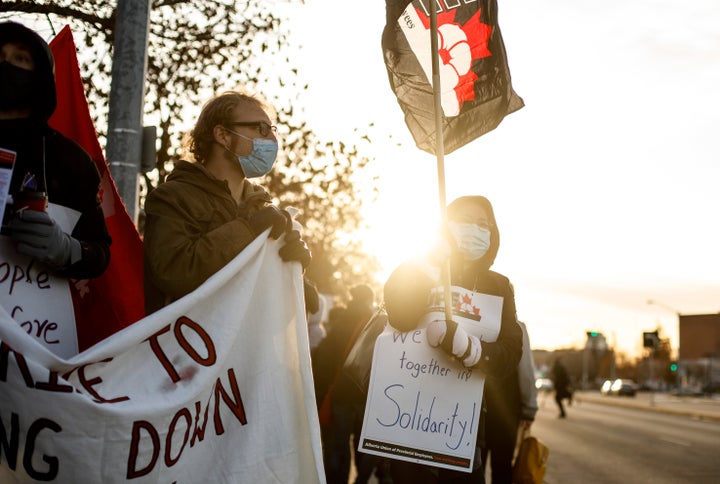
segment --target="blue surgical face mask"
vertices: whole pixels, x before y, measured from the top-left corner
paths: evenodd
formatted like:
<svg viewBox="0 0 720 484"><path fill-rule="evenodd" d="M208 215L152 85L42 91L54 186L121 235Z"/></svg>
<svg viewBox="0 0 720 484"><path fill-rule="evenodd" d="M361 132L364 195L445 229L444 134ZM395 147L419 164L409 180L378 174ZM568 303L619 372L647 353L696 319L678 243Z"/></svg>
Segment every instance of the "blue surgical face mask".
<svg viewBox="0 0 720 484"><path fill-rule="evenodd" d="M236 154L231 151L236 157L244 173L247 178L253 178L263 176L269 173L272 169L278 153L278 144L276 140L261 138L251 138L228 129L230 133L253 142L253 148L250 154L246 156Z"/></svg>
<svg viewBox="0 0 720 484"><path fill-rule="evenodd" d="M476 261L486 254L490 246L490 238L491 234L489 230L474 224L465 224L449 221L448 224L449 229L457 245L459 251L467 261Z"/></svg>

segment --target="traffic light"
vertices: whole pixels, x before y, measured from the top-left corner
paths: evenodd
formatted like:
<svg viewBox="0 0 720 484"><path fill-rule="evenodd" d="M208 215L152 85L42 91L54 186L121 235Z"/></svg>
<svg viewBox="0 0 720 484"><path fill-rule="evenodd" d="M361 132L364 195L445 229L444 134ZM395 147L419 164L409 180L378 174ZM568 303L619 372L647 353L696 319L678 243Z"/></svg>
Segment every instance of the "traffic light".
<svg viewBox="0 0 720 484"><path fill-rule="evenodd" d="M587 335L590 338L594 338L598 336L598 332L596 331L589 331L588 330Z"/></svg>
<svg viewBox="0 0 720 484"><path fill-rule="evenodd" d="M648 348L656 349L659 342L659 336L657 330L653 332L643 332L643 347Z"/></svg>
<svg viewBox="0 0 720 484"><path fill-rule="evenodd" d="M678 366L677 362L670 362L670 366L669 367L670 371L674 373L675 372L678 370Z"/></svg>

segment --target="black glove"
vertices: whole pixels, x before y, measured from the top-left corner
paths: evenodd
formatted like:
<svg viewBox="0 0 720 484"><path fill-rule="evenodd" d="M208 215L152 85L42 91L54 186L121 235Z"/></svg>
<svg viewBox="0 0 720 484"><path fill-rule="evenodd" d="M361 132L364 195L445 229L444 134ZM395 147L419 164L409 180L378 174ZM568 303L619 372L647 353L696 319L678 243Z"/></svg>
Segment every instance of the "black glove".
<svg viewBox="0 0 720 484"><path fill-rule="evenodd" d="M248 222L256 235L262 234L267 228L271 228L270 235L271 239L277 239L290 228L288 215L274 206L270 205L261 209L249 217Z"/></svg>
<svg viewBox="0 0 720 484"><path fill-rule="evenodd" d="M45 212L29 210L22 210L10 223L10 237L18 243L17 248L18 252L28 255L57 268L63 268L75 262L81 258L81 249L80 242L64 232L50 216Z"/></svg>
<svg viewBox="0 0 720 484"><path fill-rule="evenodd" d="M302 265L303 269L306 269L312 258L310 250L300 236L299 230L291 230L285 237L285 244L280 248L279 253L282 260L286 262L291 261L299 261Z"/></svg>

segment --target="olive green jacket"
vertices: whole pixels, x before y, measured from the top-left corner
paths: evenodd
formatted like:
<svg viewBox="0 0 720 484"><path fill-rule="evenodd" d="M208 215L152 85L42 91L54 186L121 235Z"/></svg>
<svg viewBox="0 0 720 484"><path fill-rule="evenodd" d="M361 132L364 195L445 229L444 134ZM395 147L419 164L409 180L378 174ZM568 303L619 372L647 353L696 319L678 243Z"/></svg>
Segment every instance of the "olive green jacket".
<svg viewBox="0 0 720 484"><path fill-rule="evenodd" d="M145 203L146 219L144 233L145 303L147 315L191 292L229 262L257 237L246 220L249 215L270 203L270 197L264 189L245 180L240 205L234 200L226 181L217 179L201 164L180 160L167 179L149 194Z"/></svg>

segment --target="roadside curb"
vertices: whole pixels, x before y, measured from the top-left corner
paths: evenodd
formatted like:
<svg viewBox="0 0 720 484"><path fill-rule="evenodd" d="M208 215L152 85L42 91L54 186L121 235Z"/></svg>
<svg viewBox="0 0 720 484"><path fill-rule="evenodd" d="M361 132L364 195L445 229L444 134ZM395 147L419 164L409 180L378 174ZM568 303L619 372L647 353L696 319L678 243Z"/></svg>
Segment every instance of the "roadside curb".
<svg viewBox="0 0 720 484"><path fill-rule="evenodd" d="M572 398L579 403L595 403L660 413L685 416L700 420L713 421L720 422L720 413L703 412L702 410L690 409L674 408L663 405L651 405L621 398L609 397L600 397L577 394Z"/></svg>

